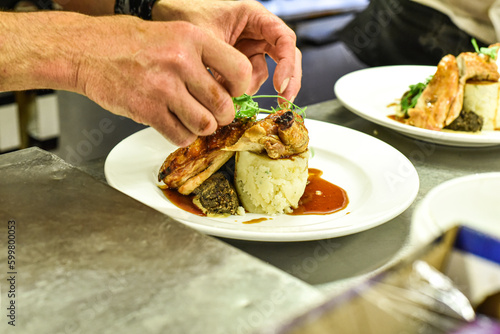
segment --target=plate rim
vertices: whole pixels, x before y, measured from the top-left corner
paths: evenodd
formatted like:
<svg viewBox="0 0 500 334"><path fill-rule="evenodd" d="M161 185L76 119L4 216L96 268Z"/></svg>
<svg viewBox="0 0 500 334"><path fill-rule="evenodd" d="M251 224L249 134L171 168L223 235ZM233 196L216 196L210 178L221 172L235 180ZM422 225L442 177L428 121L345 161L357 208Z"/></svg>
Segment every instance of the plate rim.
<svg viewBox="0 0 500 334"><path fill-rule="evenodd" d="M233 229L226 229L216 226L201 225L194 223L183 221L173 217L173 219L209 235L233 239L256 241L275 242L308 241L339 237L356 233L370 229L385 223L399 215L407 209L414 201L418 193L420 186L420 182L418 174L414 166L408 158L392 146L379 139L362 132L336 124L324 122L316 120L308 119L308 121L322 126L337 127L356 135L363 136L367 140L372 140L378 145L382 145L410 169L410 175L411 179L408 182L412 188L408 191L409 195L405 200L397 203L397 209L376 214L376 219L372 218L372 221L368 224L360 224L355 226L339 227L328 230L328 232L314 230L304 231L269 232L265 231L252 231ZM145 132L146 131L152 131L161 136L153 128L146 128L135 133L125 138L113 148L106 158L104 168L104 172L106 179L111 186L126 193L115 181L110 170L110 162L114 157L116 150L128 140L133 140L133 137Z"/></svg>
<svg viewBox="0 0 500 334"><path fill-rule="evenodd" d="M411 216L412 227L410 244L413 244L417 248L437 237L443 233L454 224L456 225L458 222L450 224L450 222L446 222L443 224L437 224L431 215L431 204L440 193L461 184L492 179L500 181L500 171L494 171L490 172L485 172L469 174L455 177L442 182L430 189L427 193L417 204ZM430 234L425 236L425 240L422 236L424 234Z"/></svg>
<svg viewBox="0 0 500 334"><path fill-rule="evenodd" d="M380 113L380 109L374 110L375 107L362 110L354 105L349 97L345 92L353 89L349 84L349 81L356 79L361 80L366 73L372 74L377 72L396 71L414 71L421 70L426 73L425 71L435 71L437 67L428 65L391 65L387 66L380 66L365 68L348 73L339 78L334 85L334 94L344 107L359 116L367 120L415 139L443 145L463 147L483 147L500 145L500 131L485 131L473 134L436 131L427 129L420 128L405 124L389 119L386 114ZM424 73L420 81L425 80ZM394 100L398 98L395 93ZM388 105L392 101L387 101ZM405 89L405 86L400 89Z"/></svg>

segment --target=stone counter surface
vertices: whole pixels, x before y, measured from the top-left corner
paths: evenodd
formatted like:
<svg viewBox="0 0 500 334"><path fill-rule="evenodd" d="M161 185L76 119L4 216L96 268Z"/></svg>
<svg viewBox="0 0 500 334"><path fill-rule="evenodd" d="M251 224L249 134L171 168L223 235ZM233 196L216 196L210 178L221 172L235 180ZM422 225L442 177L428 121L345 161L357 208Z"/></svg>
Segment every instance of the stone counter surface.
<svg viewBox="0 0 500 334"><path fill-rule="evenodd" d="M218 240L193 230L127 196L49 153L33 148L0 156L0 270L1 300L0 333L46 334L73 333L250 333L265 325L290 316L321 300L321 295L318 290L288 274ZM11 250L12 267L8 267L9 243Z"/></svg>

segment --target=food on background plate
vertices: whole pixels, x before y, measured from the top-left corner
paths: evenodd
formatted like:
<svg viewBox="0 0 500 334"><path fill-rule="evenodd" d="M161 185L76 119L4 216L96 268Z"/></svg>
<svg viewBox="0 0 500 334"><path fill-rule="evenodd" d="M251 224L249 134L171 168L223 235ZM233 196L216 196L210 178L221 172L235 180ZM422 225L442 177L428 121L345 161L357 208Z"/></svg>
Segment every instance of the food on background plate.
<svg viewBox="0 0 500 334"><path fill-rule="evenodd" d="M265 118L258 120L256 116L260 110L256 102L248 95L233 99L237 114L232 123L218 129L211 135L199 138L190 146L178 149L167 157L158 174L158 180L163 182L162 188L175 189L183 195L195 194L193 201L207 216L226 216L234 214L244 214L245 209L249 212L276 214L289 212L299 204L295 197L289 198L289 193L296 193L299 199L304 192L308 174L308 148L309 138L302 114L304 110L291 103L291 108L275 109ZM261 176L266 175L267 179L262 181L279 186L265 188L272 196L259 196L248 186L250 181L246 163L258 161L266 161L266 170L261 168L255 171ZM224 177L233 186L221 186L224 180L214 174L220 170L226 171ZM235 210L234 179L239 180L240 185L236 186L237 192L238 206ZM302 171L299 178L290 184L290 175L296 176L298 170ZM279 202L274 200L278 195L288 200ZM257 160L248 159L249 154ZM289 183L287 187L280 186ZM288 190L292 187L293 191Z"/></svg>
<svg viewBox="0 0 500 334"><path fill-rule="evenodd" d="M500 130L500 111L498 111L500 102L500 78L499 67L497 63L500 44L494 44L487 48L478 48L477 43L474 39L473 42L476 52L463 52L456 57L452 55L447 55L440 60L435 74L423 82L410 85L409 90L404 93L396 107L396 119L410 125L431 130L441 130L445 129L458 131L475 132L486 130Z"/></svg>

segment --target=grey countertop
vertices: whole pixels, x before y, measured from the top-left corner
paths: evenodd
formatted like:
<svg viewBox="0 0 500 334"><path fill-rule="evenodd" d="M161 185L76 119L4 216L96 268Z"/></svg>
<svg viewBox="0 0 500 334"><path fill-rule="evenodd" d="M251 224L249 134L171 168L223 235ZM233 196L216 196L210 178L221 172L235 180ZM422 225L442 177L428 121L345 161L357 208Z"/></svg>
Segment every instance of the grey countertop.
<svg viewBox="0 0 500 334"><path fill-rule="evenodd" d="M307 118L323 121L344 126L368 134L393 146L410 160L416 168L420 182L419 192L413 204L399 216L384 224L364 232L337 238L315 241L284 243L246 241L226 239L221 240L290 274L328 294L341 292L359 281L377 273L407 254L411 227L411 217L420 200L433 188L439 184L451 179L469 174L500 171L500 146L484 147L469 147L465 148L448 146L417 140L368 121L352 113L342 106L338 100L330 100L307 107ZM81 167L86 171L103 180L103 158L88 163ZM342 143L332 143L332 145L342 145Z"/></svg>
<svg viewBox="0 0 500 334"><path fill-rule="evenodd" d="M415 202L399 216L375 228L348 236L315 241L283 243L232 240L205 236L134 200L106 185L103 171L104 159L92 160L76 168L43 150L31 149L0 156L0 216L2 220L1 239L6 240L8 221L16 221L16 324L23 333L73 333L77 332L106 333L116 332L173 333L250 333L271 323L279 322L344 291L359 281L376 274L407 253L412 224L411 217L418 202L435 186L447 180L464 175L500 170L500 146L476 148L451 147L419 141L367 121L346 110L335 99L307 107L308 117L348 127L368 134L392 145L414 163L420 179L420 188ZM12 299L7 296L7 247L2 243L0 279L2 283L1 306L4 311ZM0 329L10 328L3 315Z"/></svg>
<svg viewBox="0 0 500 334"><path fill-rule="evenodd" d="M2 220L0 264L2 319L0 323L0 332L43 333L249 333L307 308L322 299L321 293L313 287L239 250L187 227L123 194L47 152L33 148L0 156L0 216Z"/></svg>

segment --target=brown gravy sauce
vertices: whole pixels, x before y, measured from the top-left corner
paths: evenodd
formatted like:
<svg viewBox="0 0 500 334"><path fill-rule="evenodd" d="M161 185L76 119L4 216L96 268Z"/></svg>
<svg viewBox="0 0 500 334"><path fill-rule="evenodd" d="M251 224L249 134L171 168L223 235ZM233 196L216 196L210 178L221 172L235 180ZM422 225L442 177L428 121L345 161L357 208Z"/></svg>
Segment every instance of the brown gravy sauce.
<svg viewBox="0 0 500 334"><path fill-rule="evenodd" d="M399 117L393 114L387 116L388 118L401 123L406 124L405 120L404 119L404 118Z"/></svg>
<svg viewBox="0 0 500 334"><path fill-rule="evenodd" d="M328 215L343 209L348 205L349 201L346 191L340 187L321 178L323 173L320 169L309 168L309 172L308 183L304 193L299 201L299 206L289 215Z"/></svg>
<svg viewBox="0 0 500 334"><path fill-rule="evenodd" d="M252 219L247 221L241 222L244 224L254 224L262 222L268 220L272 220L269 218L255 218L257 219Z"/></svg>
<svg viewBox="0 0 500 334"><path fill-rule="evenodd" d="M163 194L166 196L169 201L179 208L183 210L199 216L206 216L193 202L194 195L184 195L180 194L177 190L173 189L162 189Z"/></svg>
<svg viewBox="0 0 500 334"><path fill-rule="evenodd" d="M308 182L304 193L299 202L299 206L289 215L328 215L343 209L347 206L349 202L347 194L345 190L321 178L323 173L320 169L309 168ZM177 190L167 189L162 189L163 194L167 197L168 200L179 208L183 210L199 216L206 216L192 201L194 195L181 195ZM270 218L258 218L243 222L246 224L257 224Z"/></svg>

